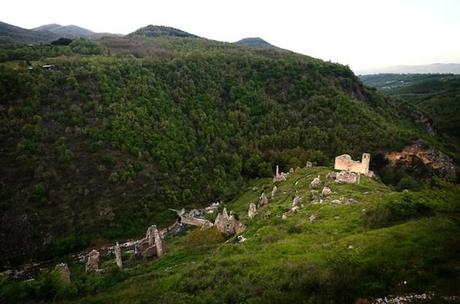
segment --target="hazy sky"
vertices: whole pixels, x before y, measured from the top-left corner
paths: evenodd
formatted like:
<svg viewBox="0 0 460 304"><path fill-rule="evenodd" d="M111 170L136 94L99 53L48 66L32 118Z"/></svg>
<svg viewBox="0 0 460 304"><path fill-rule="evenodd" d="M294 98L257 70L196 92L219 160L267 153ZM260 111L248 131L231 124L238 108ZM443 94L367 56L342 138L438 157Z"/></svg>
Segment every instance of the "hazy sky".
<svg viewBox="0 0 460 304"><path fill-rule="evenodd" d="M354 69L359 69L402 64L427 64L437 62L460 62L460 0L332 0L302 1L284 0L280 1L236 0L229 1L207 0L200 1L184 0L141 0L121 1L75 0L71 1L61 0L20 0L6 1L1 2L0 21L28 28L50 23L58 23L63 25L74 24L99 32L112 32L125 34L148 24L165 25L172 26L211 39L233 42L242 38L258 36L277 46L326 60L347 64Z"/></svg>

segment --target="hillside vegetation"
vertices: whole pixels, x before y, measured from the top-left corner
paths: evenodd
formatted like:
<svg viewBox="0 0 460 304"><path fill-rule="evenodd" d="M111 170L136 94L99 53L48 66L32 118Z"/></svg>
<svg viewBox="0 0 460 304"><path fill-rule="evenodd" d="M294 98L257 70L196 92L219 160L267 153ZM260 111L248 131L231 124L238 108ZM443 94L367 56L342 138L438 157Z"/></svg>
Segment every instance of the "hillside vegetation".
<svg viewBox="0 0 460 304"><path fill-rule="evenodd" d="M276 49L244 48L231 44L190 37L147 37L136 34L131 37L103 39L96 43L78 38L67 46L17 46L0 50L4 62L0 67L0 139L1 143L0 206L2 211L0 237L2 244L0 254L2 264L20 262L29 257L48 258L109 240L131 237L140 233L151 223L161 225L169 222L174 216L167 208L194 206L202 206L219 199L227 201L235 196L250 178L271 176L276 163L283 169L303 167L307 160L328 165L335 155L347 152L358 158L364 151L372 153L383 150L400 149L412 140L424 136L414 124L406 119L389 100L365 88L347 67ZM41 64L54 64L51 70L41 68Z"/></svg>
<svg viewBox="0 0 460 304"><path fill-rule="evenodd" d="M390 96L396 97L413 105L433 120L433 125L438 131L451 137L458 143L460 131L460 121L458 118L460 115L460 75L444 74L379 74L375 75L367 75L361 76L362 81L367 85L375 87Z"/></svg>
<svg viewBox="0 0 460 304"><path fill-rule="evenodd" d="M125 256L125 269L121 272L117 270L112 256L104 257L103 267L107 271L102 274L85 274L83 263L71 262L72 284L63 286L52 272L44 273L37 281L20 283L3 283L0 288L0 296L13 301L42 300L68 301L78 303L134 303L143 302L166 303L355 303L360 298L370 299L394 294L399 295L411 293L434 293L434 298L428 303L449 303L444 297L457 295L460 282L458 254L459 250L459 187L436 179L434 187L417 192L394 192L375 178L362 177L360 185L340 185L326 178L331 168L317 167L309 169L299 169L280 184L275 198L259 210L255 218L249 219L246 215L248 204L256 201L262 191L269 195L272 185L272 179L257 179L248 184L240 195L226 205L248 226L244 234L246 241L240 243L234 237L226 241L216 230L197 228L166 240L168 251L166 255L153 261L135 262ZM281 215L289 210L294 194L302 197L302 208L283 220ZM319 175L323 185L315 190L310 187L311 180ZM319 195L323 186L329 186L334 193L326 198Z"/></svg>

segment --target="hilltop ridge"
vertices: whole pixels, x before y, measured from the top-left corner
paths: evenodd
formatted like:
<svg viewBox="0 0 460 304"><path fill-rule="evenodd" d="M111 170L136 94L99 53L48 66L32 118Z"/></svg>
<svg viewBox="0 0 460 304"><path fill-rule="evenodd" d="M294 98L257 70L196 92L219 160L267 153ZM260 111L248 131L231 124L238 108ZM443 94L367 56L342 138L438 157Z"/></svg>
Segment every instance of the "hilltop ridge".
<svg viewBox="0 0 460 304"><path fill-rule="evenodd" d="M276 47L259 37L252 37L248 38L244 38L234 43L236 44L244 46L254 47L269 48L276 48Z"/></svg>
<svg viewBox="0 0 460 304"><path fill-rule="evenodd" d="M70 25L64 26L57 24L46 24L48 25L44 25L31 29L34 31L48 31L53 33L60 37L66 38L70 38L83 37L88 38L96 34L96 33L87 29L74 25Z"/></svg>
<svg viewBox="0 0 460 304"><path fill-rule="evenodd" d="M172 27L167 26L155 25L147 25L147 26L140 28L133 32L127 35L130 36L138 36L155 37L168 36L179 37L183 37L198 38L198 36L189 33Z"/></svg>

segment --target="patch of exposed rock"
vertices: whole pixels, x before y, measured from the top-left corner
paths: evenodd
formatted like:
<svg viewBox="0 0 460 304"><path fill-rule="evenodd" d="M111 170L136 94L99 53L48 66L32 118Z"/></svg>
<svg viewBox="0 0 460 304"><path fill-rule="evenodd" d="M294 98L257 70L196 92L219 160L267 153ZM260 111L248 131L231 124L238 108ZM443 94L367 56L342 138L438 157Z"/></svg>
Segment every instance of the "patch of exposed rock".
<svg viewBox="0 0 460 304"><path fill-rule="evenodd" d="M389 161L391 166L400 166L413 167L422 164L429 167L434 171L439 173L444 176L451 177L455 177L459 169L449 156L420 140L413 144L405 147L401 152L390 152L385 155L385 158Z"/></svg>

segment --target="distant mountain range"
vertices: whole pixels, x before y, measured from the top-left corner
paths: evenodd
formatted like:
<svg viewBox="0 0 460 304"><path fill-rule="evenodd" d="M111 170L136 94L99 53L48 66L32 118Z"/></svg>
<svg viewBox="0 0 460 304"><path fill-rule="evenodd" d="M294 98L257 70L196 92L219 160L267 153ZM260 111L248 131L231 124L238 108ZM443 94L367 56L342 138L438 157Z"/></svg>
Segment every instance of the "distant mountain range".
<svg viewBox="0 0 460 304"><path fill-rule="evenodd" d="M26 43L45 43L50 42L59 38L59 36L54 33L45 30L41 31L35 31L26 29L9 24L0 21L0 43L9 43L13 42Z"/></svg>
<svg viewBox="0 0 460 304"><path fill-rule="evenodd" d="M149 25L141 28L127 35L108 33L97 33L85 28L74 25L47 24L30 29L21 28L4 22L0 22L0 44L11 43L25 43L30 44L45 43L49 43L60 38L68 38L73 39L79 37L91 39L97 39L108 36L129 37L141 36L152 37L166 36L175 37L182 37L199 38L198 36L172 27L155 25ZM401 65L388 67L367 69L360 69L353 71L358 75L363 75L387 73L398 74L460 74L460 63L436 63L427 65ZM250 37L234 42L235 45L268 49L277 47L271 44L259 37Z"/></svg>
<svg viewBox="0 0 460 304"><path fill-rule="evenodd" d="M108 36L120 36L133 37L137 36L156 37L162 36L200 38L198 36L173 27L156 25L149 25L141 28L127 35L108 33L98 33L79 26L73 25L48 24L30 29L26 29L2 22L0 22L0 43L26 43L30 44L45 43L49 43L60 38L66 38L73 39L79 37L91 39L96 39ZM251 47L264 48L277 48L260 37L251 37L242 39L234 43L238 45Z"/></svg>
<svg viewBox="0 0 460 304"><path fill-rule="evenodd" d="M30 29L26 29L2 22L0 22L0 43L28 43L32 44L39 43L48 43L61 38L68 38L73 39L79 37L91 39L95 39L106 36L122 36L118 34L104 33L100 33L94 32L85 28L74 25L67 25L65 26L57 24L49 24Z"/></svg>
<svg viewBox="0 0 460 304"><path fill-rule="evenodd" d="M437 74L460 74L460 63L433 63L435 64L423 65L402 65L379 68L356 70L355 69L355 73L360 75L379 74L385 73L400 74L430 74L428 73Z"/></svg>
<svg viewBox="0 0 460 304"><path fill-rule="evenodd" d="M87 29L78 26L72 25L63 26L58 24L46 24L48 25L43 25L32 29L32 31L48 31L53 33L61 37L67 38L84 37L89 37L95 34L97 34L96 33Z"/></svg>

